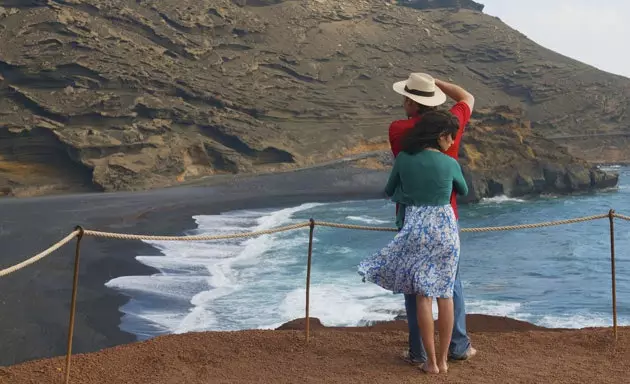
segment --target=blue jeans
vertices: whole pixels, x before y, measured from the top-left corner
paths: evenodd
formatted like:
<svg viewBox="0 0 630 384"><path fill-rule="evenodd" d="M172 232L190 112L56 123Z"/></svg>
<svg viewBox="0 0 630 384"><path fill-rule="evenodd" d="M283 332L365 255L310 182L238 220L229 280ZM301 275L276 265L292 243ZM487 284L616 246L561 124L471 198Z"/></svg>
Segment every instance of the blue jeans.
<svg viewBox="0 0 630 384"><path fill-rule="evenodd" d="M462 285L459 276L459 266L457 267L456 277L453 294L454 310L454 325L451 342L449 348L449 358L458 359L464 356L470 346L470 341L466 332L466 316ZM409 334L409 347L410 357L417 360L426 361L427 357L425 349L422 342L418 325L417 312L416 295L405 295L405 304Z"/></svg>

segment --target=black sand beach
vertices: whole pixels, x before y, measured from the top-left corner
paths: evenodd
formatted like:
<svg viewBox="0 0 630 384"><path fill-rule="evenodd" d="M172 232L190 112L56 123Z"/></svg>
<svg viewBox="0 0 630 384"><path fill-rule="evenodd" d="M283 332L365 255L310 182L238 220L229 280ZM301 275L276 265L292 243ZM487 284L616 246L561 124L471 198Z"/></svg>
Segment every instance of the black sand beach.
<svg viewBox="0 0 630 384"><path fill-rule="evenodd" d="M30 257L51 245L73 230L76 225L95 230L161 235L177 235L194 227L192 216L198 214L212 214L237 209L292 206L303 203L366 198L381 198L387 173L341 166L252 177L225 177L208 180L198 185L132 193L88 194L0 200L0 268L6 268ZM72 281L74 241L55 253L27 268L0 279L0 365L10 365L34 359L56 356L65 354ZM155 249L140 242L87 238L83 242L74 344L73 353L83 353L135 341L135 336L119 330L120 316L118 309L128 299L103 285L112 278L128 275L150 274L155 271L135 261L135 255L157 253Z"/></svg>

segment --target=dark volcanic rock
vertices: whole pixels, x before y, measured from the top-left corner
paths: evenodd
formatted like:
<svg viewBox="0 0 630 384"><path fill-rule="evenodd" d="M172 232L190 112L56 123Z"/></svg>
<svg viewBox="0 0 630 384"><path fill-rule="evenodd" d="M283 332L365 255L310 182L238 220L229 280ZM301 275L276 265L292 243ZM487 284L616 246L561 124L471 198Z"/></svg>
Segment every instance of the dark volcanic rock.
<svg viewBox="0 0 630 384"><path fill-rule="evenodd" d="M467 314L466 319L467 327L467 331L471 333L484 332L518 332L541 331L551 331L555 329L541 327L527 322L505 317L477 314ZM393 321L384 321L376 322L355 327L330 327L323 325L318 318L310 318L310 329L316 331L328 329L343 331L362 332L397 331L407 332L406 314L402 311ZM275 329L281 331L291 330L293 331L305 329L305 318L299 318L291 321Z"/></svg>
<svg viewBox="0 0 630 384"><path fill-rule="evenodd" d="M469 195L459 200L463 202L478 201L483 198L505 195L514 197L547 193L556 194L563 194L617 186L618 174L605 172L583 160L575 158L564 148L533 131L530 122L524 119L523 110L502 107L476 112L465 134L460 153L460 161L470 189ZM375 162L364 162L363 166L369 166L386 169L392 165L393 161L391 154L385 151L374 158Z"/></svg>
<svg viewBox="0 0 630 384"><path fill-rule="evenodd" d="M391 82L407 77L410 71L424 71L461 84L475 94L479 108L505 104L520 108L542 136L630 130L630 82L546 50L494 18L478 12L480 5L469 0L416 2L417 10L382 1L166 0L121 0L0 1L0 194L23 195L76 190L134 190L170 185L205 176L227 173L274 171L306 166L355 154L379 141L384 148L388 122L399 117L400 98L391 91ZM516 193L540 189L541 180L565 191L609 182L607 177L579 163L566 179L563 173L572 158L550 156L545 164L549 177L529 166L509 161ZM604 161L620 161L627 155L621 138L615 140L595 139L570 143L571 151ZM504 181L494 183L484 177L473 182L481 189L498 190ZM496 163L485 162L483 172L491 173L494 166L506 173L502 158L492 157ZM543 142L537 139L529 146L541 159L547 150L536 146ZM467 152L488 142L466 138ZM513 141L501 145L518 145Z"/></svg>
<svg viewBox="0 0 630 384"><path fill-rule="evenodd" d="M405 6L422 10L427 9L451 8L458 9L468 9L480 12L484 10L484 5L471 0L399 0L399 4Z"/></svg>
<svg viewBox="0 0 630 384"><path fill-rule="evenodd" d="M530 122L524 119L524 113L519 109L500 108L491 110L481 111L475 114L460 153L460 160L471 189L469 196L462 201L476 201L482 198L500 195L519 196L547 193L556 193L561 194L616 186L618 181L618 174L604 172L583 160L575 159L566 149L547 139L532 130Z"/></svg>
<svg viewBox="0 0 630 384"><path fill-rule="evenodd" d="M299 318L301 319L296 319L286 323L275 329L277 330L301 330L305 329L306 325L306 318ZM317 330L325 328L325 327L318 318L309 317L310 322L309 326L311 330Z"/></svg>

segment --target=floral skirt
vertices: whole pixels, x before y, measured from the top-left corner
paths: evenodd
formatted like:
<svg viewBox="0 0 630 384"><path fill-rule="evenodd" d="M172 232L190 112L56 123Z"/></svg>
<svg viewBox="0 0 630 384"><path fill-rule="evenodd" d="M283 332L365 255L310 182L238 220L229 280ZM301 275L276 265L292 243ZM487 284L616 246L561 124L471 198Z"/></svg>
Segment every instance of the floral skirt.
<svg viewBox="0 0 630 384"><path fill-rule="evenodd" d="M452 207L448 205L442 206L407 206L405 213L405 222L401 230L389 244L378 252L360 263L358 270L364 281L369 281L395 293L414 294L430 297L448 298L452 297L460 250L460 244L458 226Z"/></svg>

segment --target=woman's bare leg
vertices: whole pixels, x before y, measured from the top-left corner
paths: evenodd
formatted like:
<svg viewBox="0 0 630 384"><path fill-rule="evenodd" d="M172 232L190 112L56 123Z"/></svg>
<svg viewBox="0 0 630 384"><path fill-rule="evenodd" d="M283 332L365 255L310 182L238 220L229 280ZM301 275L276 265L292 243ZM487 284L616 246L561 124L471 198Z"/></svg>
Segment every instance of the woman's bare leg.
<svg viewBox="0 0 630 384"><path fill-rule="evenodd" d="M438 308L438 328L440 344L439 347L439 352L437 358L437 364L440 372L444 373L448 371L448 366L447 361L454 323L454 312L453 299L451 298L445 299L437 298Z"/></svg>
<svg viewBox="0 0 630 384"><path fill-rule="evenodd" d="M439 368L437 364L434 337L434 324L432 310L432 297L424 297L417 294L418 324L420 328L421 337L427 354L427 362L422 367L423 370L428 373L439 373Z"/></svg>

